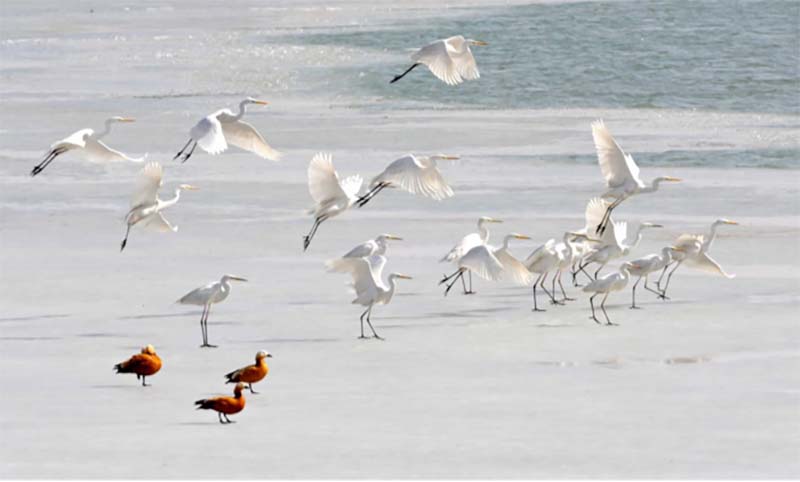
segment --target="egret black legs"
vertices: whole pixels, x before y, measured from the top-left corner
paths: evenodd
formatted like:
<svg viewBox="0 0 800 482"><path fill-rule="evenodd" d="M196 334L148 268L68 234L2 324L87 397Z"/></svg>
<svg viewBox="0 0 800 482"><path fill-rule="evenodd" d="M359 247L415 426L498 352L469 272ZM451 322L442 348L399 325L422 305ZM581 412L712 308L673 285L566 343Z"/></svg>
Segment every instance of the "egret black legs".
<svg viewBox="0 0 800 482"><path fill-rule="evenodd" d="M358 198L356 202L357 206L360 208L366 204L373 198L382 190L390 184L382 182L379 183L364 195Z"/></svg>
<svg viewBox="0 0 800 482"><path fill-rule="evenodd" d="M208 329L207 322L210 311L210 305L205 305L204 308L203 313L200 320L203 343L200 347L207 347L216 348L216 345L212 345L208 343Z"/></svg>
<svg viewBox="0 0 800 482"><path fill-rule="evenodd" d="M318 216L315 220L313 225L308 235L304 236L303 249L305 251L307 250L320 224L327 219L327 216Z"/></svg>
<svg viewBox="0 0 800 482"><path fill-rule="evenodd" d="M185 163L189 159L193 153L197 146L197 142L194 142L189 152L184 154L184 153L189 146L194 141L191 137L180 151L172 158L175 160L182 156L181 162Z"/></svg>
<svg viewBox="0 0 800 482"><path fill-rule="evenodd" d="M33 168L30 174L31 176L35 176L44 170L54 159L68 150L69 149L63 148L57 148L50 151L48 153L45 157L42 162L41 162Z"/></svg>
<svg viewBox="0 0 800 482"><path fill-rule="evenodd" d="M394 83L402 78L410 72L415 68L420 65L419 63L415 63L404 72L401 74L394 77L390 82L390 83Z"/></svg>
<svg viewBox="0 0 800 482"><path fill-rule="evenodd" d="M131 227L130 223L127 227L125 236L121 243L120 252L121 252L125 249L127 242L129 234Z"/></svg>

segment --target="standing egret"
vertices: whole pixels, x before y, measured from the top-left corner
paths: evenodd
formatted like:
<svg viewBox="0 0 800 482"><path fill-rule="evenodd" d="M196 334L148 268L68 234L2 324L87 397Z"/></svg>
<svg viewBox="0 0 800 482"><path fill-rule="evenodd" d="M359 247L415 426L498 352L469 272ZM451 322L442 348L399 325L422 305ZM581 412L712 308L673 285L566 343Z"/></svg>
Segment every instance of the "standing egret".
<svg viewBox="0 0 800 482"><path fill-rule="evenodd" d="M207 322L210 309L212 304L219 303L225 300L230 293L231 287L230 281L238 281L247 282L247 279L237 276L226 274L219 280L193 290L185 295L176 302L182 304L203 306L203 311L200 320L203 344L200 347L217 347L208 343L208 331Z"/></svg>
<svg viewBox="0 0 800 482"><path fill-rule="evenodd" d="M570 270L577 259L582 256L582 251L579 251L580 248L576 249L576 244L584 245L583 244L574 242L574 235L571 233L565 233L564 239L553 247L558 256L557 271L552 280L553 284L552 288L552 292L555 296L555 284L557 281L563 296L561 302L575 300L568 297L562 283L562 275L565 270Z"/></svg>
<svg viewBox="0 0 800 482"><path fill-rule="evenodd" d="M374 255L369 257L355 258L343 258L332 270L337 272L348 273L352 276L356 297L351 303L368 307L360 316L361 326L361 334L359 338L366 338L364 334L364 323L365 319L371 330L374 338L383 339L375 331L371 323L371 312L375 304L388 304L393 297L396 287L396 279L413 279L409 276L398 273L391 273L388 277L388 283L383 280L382 275L386 260L385 256Z"/></svg>
<svg viewBox="0 0 800 482"><path fill-rule="evenodd" d="M443 277L439 284L446 284L446 288L444 293L445 297L458 279L462 279L462 286L464 283L463 278L464 272L469 272L470 274L474 271L479 277L491 281L495 281L500 279L504 267L494 254L493 249L484 243L473 247L465 254L457 259L457 264L458 268L453 274ZM470 291L465 293L472 293L471 289Z"/></svg>
<svg viewBox="0 0 800 482"><path fill-rule="evenodd" d="M336 271L339 264L351 258L361 258L376 255L385 255L388 247L388 240L402 240L402 238L391 234L381 234L375 238L367 241L356 246L347 253L341 258L328 261L326 264L329 270Z"/></svg>
<svg viewBox="0 0 800 482"><path fill-rule="evenodd" d="M611 292L623 290L629 281L631 269L636 269L639 267L630 262L626 262L620 268L618 272L611 273L597 279L587 284L583 289L583 292L594 293L589 299L592 312L592 318L596 323L601 324L601 322L597 319L593 302L594 298L600 294L605 294L601 302L600 307L606 319L606 325L616 325L610 321L604 306L608 297Z"/></svg>
<svg viewBox="0 0 800 482"><path fill-rule="evenodd" d="M115 116L106 120L104 130L96 134L92 128L82 129L63 139L52 144L44 159L32 169L31 176L35 176L41 172L58 156L72 150L78 152L87 160L93 162L107 162L120 161L143 162L147 156L139 158L133 158L109 147L100 140L110 132L113 123L126 123L135 122L133 118Z"/></svg>
<svg viewBox="0 0 800 482"><path fill-rule="evenodd" d="M139 175L130 204L131 208L124 219L127 225L125 236L121 243L120 251L124 250L132 226L142 222L144 226L163 232L176 232L179 227L171 225L164 217L161 211L179 202L181 190L195 190L199 188L186 184L182 184L175 188L174 197L169 200L162 200L158 198L158 190L162 185L163 167L157 162L149 162L143 169Z"/></svg>
<svg viewBox="0 0 800 482"><path fill-rule="evenodd" d="M592 133L600 167L608 190L601 196L605 199L610 199L614 200L607 208L601 221L596 227L596 233L601 234L605 231L611 211L626 199L634 195L642 193L649 193L657 191L661 182L665 181L674 182L680 182L678 178L668 176L656 177L648 187L639 177L639 168L632 157L621 149L601 119L592 123Z"/></svg>
<svg viewBox="0 0 800 482"><path fill-rule="evenodd" d="M458 260L474 247L487 243L490 235L487 223L502 223L502 220L484 216L478 219L478 232L469 234L463 237L460 242L453 247L444 257L440 259L440 262L451 262L458 263ZM470 270L469 281L469 290L466 289L466 285L462 277L462 282L464 289L464 294L473 294L471 272Z"/></svg>
<svg viewBox="0 0 800 482"><path fill-rule="evenodd" d="M669 273L664 287L661 289L661 282L669 266L665 266L663 271L657 282L657 286L665 296L672 275L683 263L701 270L721 275L729 279L734 278L736 275L726 273L722 267L712 258L707 254L717 235L717 228L722 225L737 225L740 223L723 218L719 218L711 226L709 232L706 236L689 234L682 234L676 241L674 245L682 249L674 256L673 262L674 266Z"/></svg>
<svg viewBox="0 0 800 482"><path fill-rule="evenodd" d="M534 306L533 311L537 312L546 310L538 308L536 289L538 285L551 299L551 304L564 304L555 299L554 294L546 289L545 282L549 273L554 270L558 270L563 257L556 248L556 239L550 239L544 244L535 249L526 259L523 263L530 272L539 275L533 284L533 294ZM573 233L569 232L565 232L563 238L564 243L568 242ZM555 285L553 285L553 290L555 289Z"/></svg>
<svg viewBox="0 0 800 482"><path fill-rule="evenodd" d="M314 223L309 233L304 238L303 250L307 250L320 224L330 218L338 215L350 208L358 199L357 195L363 183L361 175L353 175L341 181L332 164L332 155L324 153L317 153L312 159L308 168L308 182L310 194L315 203L315 207L311 211L315 218Z"/></svg>
<svg viewBox="0 0 800 482"><path fill-rule="evenodd" d="M250 104L267 105L267 102L249 97L240 102L238 114L234 114L230 109L221 109L201 119L190 131L190 139L174 157L173 160L182 156L182 162L186 162L192 155L198 145L209 154L215 155L224 152L230 144L269 160L276 161L280 159L281 154L270 146L252 125L241 120L246 111L246 106ZM190 145L191 149L186 152Z"/></svg>
<svg viewBox="0 0 800 482"><path fill-rule="evenodd" d="M426 65L435 76L449 85L456 85L461 83L465 80L473 80L479 78L480 74L474 57L469 45L482 46L489 45L485 42L471 39L466 39L459 35L444 39L438 40L420 49L411 55L411 59L414 63L403 73L394 77L389 83L393 83L401 79L419 65Z"/></svg>
<svg viewBox="0 0 800 482"><path fill-rule="evenodd" d="M645 281L644 288L665 300L666 296L661 292L648 287L648 278L650 274L665 268L672 262L674 253L679 253L683 251L683 248L676 246L668 246L663 248L660 254L652 254L630 261L636 267L630 269L630 275L639 277L632 287L632 302L631 309L636 309L641 308L635 305L635 293L638 285L643 277Z"/></svg>
<svg viewBox="0 0 800 482"><path fill-rule="evenodd" d="M372 180L369 186L369 191L358 199L358 207L362 207L386 187L398 187L412 194L419 194L438 201L453 196L453 191L444 179L437 166L437 160L457 160L459 156L451 156L440 154L432 156L416 156L409 154L390 163L385 170Z"/></svg>

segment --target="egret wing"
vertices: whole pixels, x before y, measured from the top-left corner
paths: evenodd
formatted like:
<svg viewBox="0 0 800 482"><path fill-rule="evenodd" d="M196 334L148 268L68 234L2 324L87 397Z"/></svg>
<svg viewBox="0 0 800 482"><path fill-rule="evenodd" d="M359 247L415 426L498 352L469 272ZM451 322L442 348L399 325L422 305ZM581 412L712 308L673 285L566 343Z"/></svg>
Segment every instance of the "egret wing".
<svg viewBox="0 0 800 482"><path fill-rule="evenodd" d="M495 251L494 250L494 255L502 265L503 269L502 277L522 286L528 286L532 284L534 280L533 274L515 257L506 249L500 249Z"/></svg>
<svg viewBox="0 0 800 482"><path fill-rule="evenodd" d="M408 155L392 162L380 175L375 178L371 184L375 185L379 182L389 182L413 194L418 194L438 200L453 196L453 192L442 176L434 162L418 158L412 155Z"/></svg>
<svg viewBox="0 0 800 482"><path fill-rule="evenodd" d="M450 56L445 40L439 40L424 47L413 54L411 58L414 62L426 65L435 76L449 85L455 85L460 84L463 80Z"/></svg>
<svg viewBox="0 0 800 482"><path fill-rule="evenodd" d="M629 182L640 184L639 177L639 169L631 156L625 153L617 143L601 119L592 123L592 132L595 146L601 171L609 187L615 187L622 186Z"/></svg>
<svg viewBox="0 0 800 482"><path fill-rule="evenodd" d="M538 247L525 259L524 264L529 267L531 266L541 259L543 256L547 255L552 254L556 243L555 239L550 239L544 244Z"/></svg>
<svg viewBox="0 0 800 482"><path fill-rule="evenodd" d="M217 117L220 123L226 141L230 144L245 150L252 152L261 157L269 160L276 161L280 159L281 153L270 146L253 126L246 122L239 120L234 120L234 117L224 113Z"/></svg>
<svg viewBox="0 0 800 482"><path fill-rule="evenodd" d="M500 279L503 271L503 265L495 256L488 247L484 245L480 245L473 248L459 259L459 266L466 268L473 272L480 277L491 281Z"/></svg>
<svg viewBox="0 0 800 482"><path fill-rule="evenodd" d="M137 179L133 195L131 199L131 207L135 207L144 205L155 204L158 191L162 184L163 168L158 162L149 162L141 171Z"/></svg>
<svg viewBox="0 0 800 482"><path fill-rule="evenodd" d="M377 247L376 243L371 240L364 243L358 245L352 249L342 257L347 258L359 258L363 257L370 256L376 251Z"/></svg>
<svg viewBox="0 0 800 482"><path fill-rule="evenodd" d="M599 197L590 198L585 211L585 219L586 225L582 231L582 233L587 235L591 239L596 240L595 234L597 226L601 223L607 209L611 203ZM613 223L613 219L609 218L609 223Z"/></svg>
<svg viewBox="0 0 800 482"><path fill-rule="evenodd" d="M219 282L215 282L195 289L191 291L178 300L177 303L183 304L204 305L210 302L218 287Z"/></svg>
<svg viewBox="0 0 800 482"><path fill-rule="evenodd" d="M455 49L448 39L446 42L448 45L448 52L460 76L467 80L473 80L479 78L480 76L476 61L467 42L462 39L462 50Z"/></svg>
<svg viewBox="0 0 800 482"><path fill-rule="evenodd" d="M214 113L200 120L190 131L191 136L203 150L213 155L221 153L227 149L227 144L221 124L217 117L218 115L227 113L223 110Z"/></svg>
<svg viewBox="0 0 800 482"><path fill-rule="evenodd" d="M450 262L458 260L463 256L471 249L484 243L483 242L478 233L471 233L467 235L444 256L440 261L443 262L447 261Z"/></svg>
<svg viewBox="0 0 800 482"><path fill-rule="evenodd" d="M309 191L311 196L317 204L322 204L332 199L340 197L347 197L340 184L339 177L332 164L332 156L327 153L317 153L312 159L309 165L308 172L308 177Z"/></svg>
<svg viewBox="0 0 800 482"><path fill-rule="evenodd" d="M117 150L110 148L100 140L88 141L86 148L87 155L91 161L105 161L109 162L120 161L126 161L138 163L142 163L146 160L147 156L146 154L139 158L133 158Z"/></svg>
<svg viewBox="0 0 800 482"><path fill-rule="evenodd" d="M685 260L688 265L710 273L719 274L727 278L731 279L735 277L735 274L729 274L712 258L706 253L701 252L694 256L689 257Z"/></svg>
<svg viewBox="0 0 800 482"><path fill-rule="evenodd" d="M170 224L165 218L162 213L158 212L148 218L144 225L149 228L161 232L177 232L178 228Z"/></svg>

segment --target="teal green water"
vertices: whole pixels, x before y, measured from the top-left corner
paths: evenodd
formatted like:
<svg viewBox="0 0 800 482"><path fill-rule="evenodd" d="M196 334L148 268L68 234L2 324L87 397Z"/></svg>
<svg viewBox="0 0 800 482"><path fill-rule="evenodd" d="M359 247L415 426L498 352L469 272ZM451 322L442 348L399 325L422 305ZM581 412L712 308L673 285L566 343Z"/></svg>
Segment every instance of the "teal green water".
<svg viewBox="0 0 800 482"><path fill-rule="evenodd" d="M347 65L332 73L329 69L318 73L330 81L331 87L344 93L357 91L386 100L424 102L450 107L525 108L669 108L776 113L800 113L800 2L788 1L665 1L597 2L535 5L469 10L462 15L424 19L399 19L389 27L358 26L344 31L302 34L302 44L347 45L393 53L446 36L460 34L489 42L490 46L473 48L482 74L480 82L469 82L453 90L418 71L389 87L387 81L407 67L408 63Z"/></svg>

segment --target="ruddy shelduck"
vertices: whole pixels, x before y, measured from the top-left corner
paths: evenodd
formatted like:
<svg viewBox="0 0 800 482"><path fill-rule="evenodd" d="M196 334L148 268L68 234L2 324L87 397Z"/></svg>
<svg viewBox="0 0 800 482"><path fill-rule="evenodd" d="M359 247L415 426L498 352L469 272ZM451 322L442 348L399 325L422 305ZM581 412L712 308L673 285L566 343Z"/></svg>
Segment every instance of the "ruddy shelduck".
<svg viewBox="0 0 800 482"><path fill-rule="evenodd" d="M224 376L227 378L226 383L237 383L241 382L249 384L247 385L252 394L258 393L253 390L252 384L260 381L266 377L269 371L269 367L264 359L273 357L270 353L264 350L260 350L255 356L255 364L244 367L231 372Z"/></svg>
<svg viewBox="0 0 800 482"><path fill-rule="evenodd" d="M218 417L221 424L235 423L228 419L228 415L234 414L243 410L245 406L245 398L242 393L245 387L245 383L240 382L234 387L234 397L222 396L199 400L195 402L198 410L203 409L210 409L218 412Z"/></svg>
<svg viewBox="0 0 800 482"><path fill-rule="evenodd" d="M118 373L136 373L137 379L141 378L142 382L142 386L148 386L145 381L146 376L151 376L158 372L162 366L162 362L152 345L149 344L142 348L139 354L134 355L129 359L114 366Z"/></svg>

